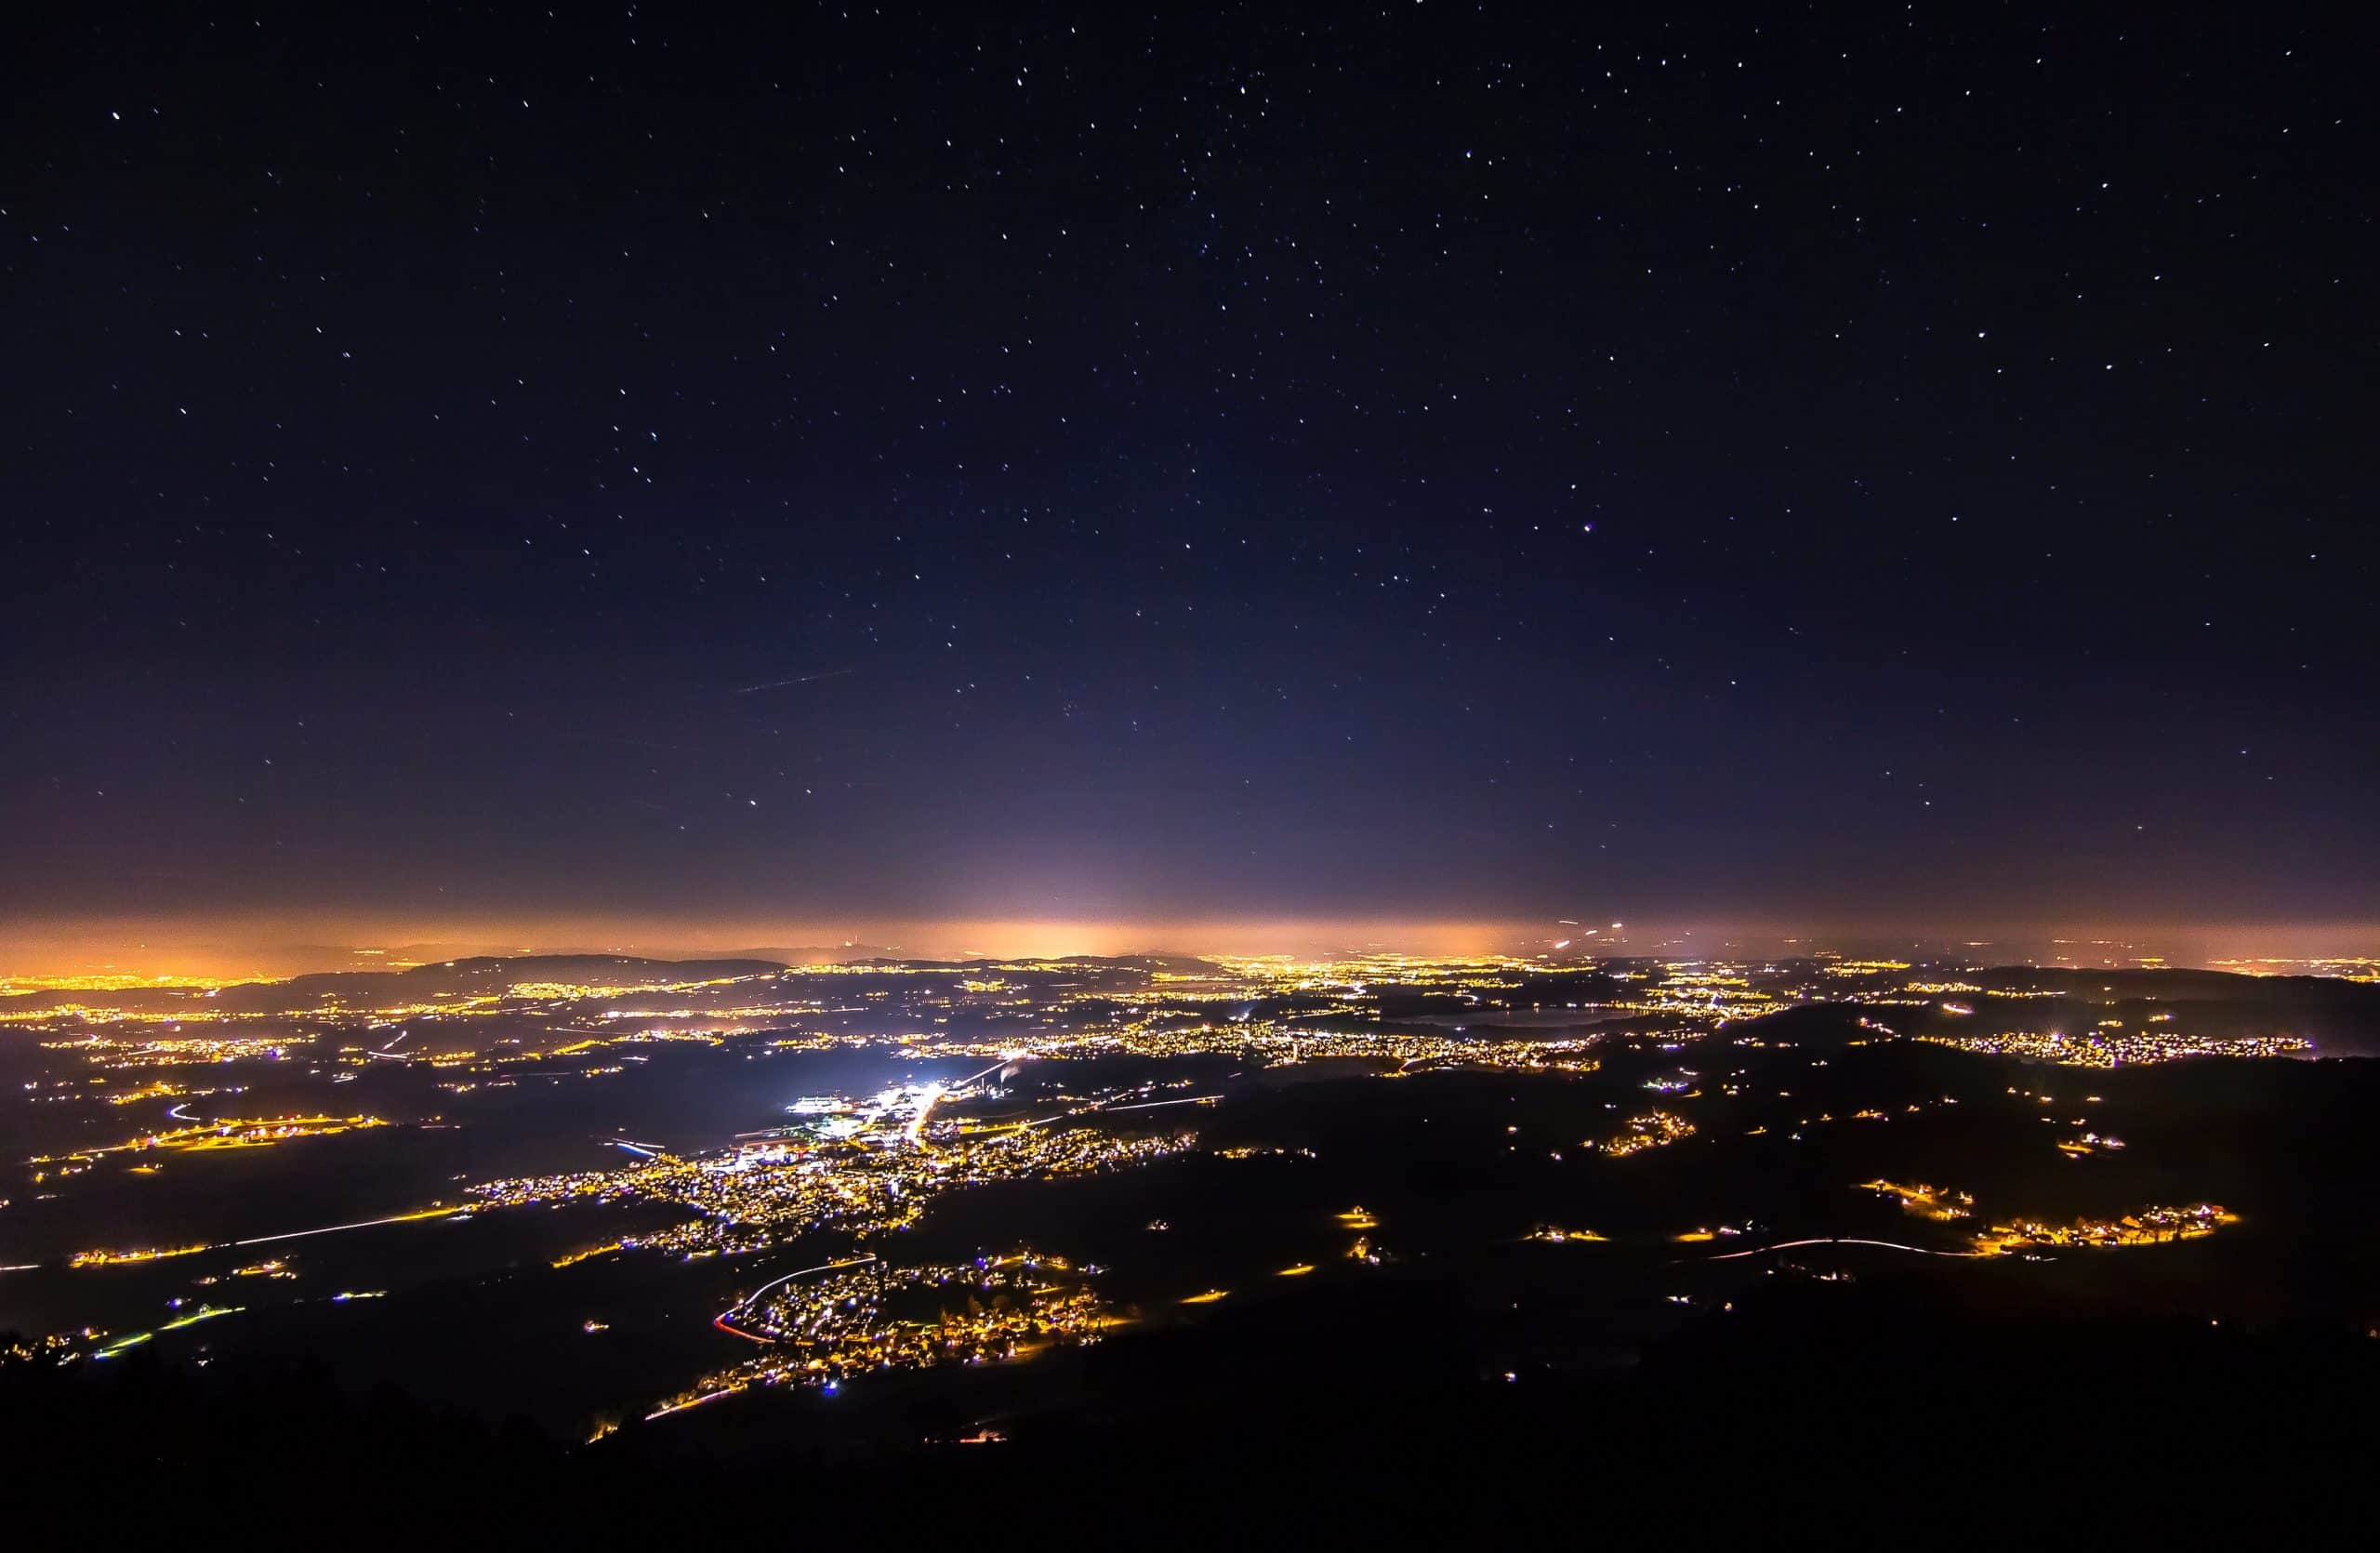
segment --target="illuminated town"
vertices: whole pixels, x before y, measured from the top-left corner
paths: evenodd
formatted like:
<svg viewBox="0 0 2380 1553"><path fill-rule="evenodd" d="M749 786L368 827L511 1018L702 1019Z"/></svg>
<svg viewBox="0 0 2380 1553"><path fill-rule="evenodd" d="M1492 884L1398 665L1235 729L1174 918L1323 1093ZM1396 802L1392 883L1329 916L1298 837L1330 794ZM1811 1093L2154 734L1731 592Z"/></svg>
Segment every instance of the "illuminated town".
<svg viewBox="0 0 2380 1553"><path fill-rule="evenodd" d="M1806 1267L1812 1255L1928 1253L2037 1261L2057 1253L2192 1244L2253 1213L2217 1207L2240 1184L2207 1175L2194 1206L2093 1209L2145 1159L2109 1127L2162 1135L2124 1075L2225 1064L2305 1062L2312 1037L2270 1027L2186 1035L2209 1011L2156 1002L2154 981L2103 989L2065 973L1817 957L1792 962L1192 958L695 966L626 960L440 962L302 984L55 986L24 977L1 1003L31 1123L0 1230L0 1294L32 1294L53 1315L27 1331L46 1362L105 1364L132 1350L229 1343L276 1313L365 1307L401 1317L406 1243L530 1245L576 1341L614 1341L626 1325L694 1317L736 1352L694 1370L655 1375L575 1423L602 1435L630 1417L668 1427L685 1410L747 1392L864 1392L887 1373L1023 1363L1122 1330L1153 1331L1484 1254L1497 1242L1592 1247L1577 1277L1648 1281L1673 1322L1688 1320L1752 1270ZM1807 1200L1838 1204L1816 1218L1763 1183L1784 1183L1846 1148L2001 1147L2090 1174L2043 1178L1986 1206L1911 1171ZM1516 1205L1464 1231L1485 1237L1475 1253L1413 1200L1400 1152L1495 1172ZM338 1183L347 1211L311 1221L258 1215L206 1187L241 1159ZM969 1229L992 1203L1122 1193L1124 1239ZM1649 1193L1723 1167L1733 1191L1707 1198L1691 1228L1592 1198L1594 1228L1521 1205L1576 1191ZM1231 1240L1193 1241L1199 1203L1244 1189L1210 1170L1247 1172L1253 1196L1231 1212L1267 1226L1243 1259ZM665 1298L641 1314L579 1294L633 1268L675 1266L685 1303ZM410 1196L377 1187L370 1159L454 1158ZM2032 1072L2091 1069L2100 1094L2056 1093ZM551 1114L563 1130L523 1152L514 1117ZM644 1096L715 1095L730 1102L710 1120ZM1852 1211L1880 1197L1911 1228L1892 1233ZM95 1238L84 1226L121 1218L151 1228L138 1240ZM2039 1011L2056 1005L2087 1033L2039 1034ZM489 1172L481 1157L550 1157L542 1168ZM1378 1145L1343 1131L1382 1104Z"/></svg>
<svg viewBox="0 0 2380 1553"><path fill-rule="evenodd" d="M957 1266L892 1266L867 1255L779 1278L716 1320L719 1328L768 1347L769 1352L699 1381L688 1391L662 1401L647 1417L655 1419L757 1385L802 1384L831 1389L869 1372L1014 1360L1051 1342L1092 1343L1111 1320L1080 1275L1060 1259L1017 1251Z"/></svg>
<svg viewBox="0 0 2380 1553"><path fill-rule="evenodd" d="M2314 1049L2311 1041L2293 1035L2199 1037L2162 1031L2094 1031L2073 1037L2056 1032L2043 1033L2019 1030L1988 1035L1922 1037L1965 1051L2019 1056L2072 1067L2102 1068L2159 1063L2204 1056L2264 1057L2305 1054Z"/></svg>
<svg viewBox="0 0 2380 1553"><path fill-rule="evenodd" d="M1656 1110L1628 1119L1625 1132L1600 1145L1589 1140L1583 1147L1600 1148L1606 1157L1619 1158L1675 1143L1693 1135L1694 1125L1676 1113Z"/></svg>

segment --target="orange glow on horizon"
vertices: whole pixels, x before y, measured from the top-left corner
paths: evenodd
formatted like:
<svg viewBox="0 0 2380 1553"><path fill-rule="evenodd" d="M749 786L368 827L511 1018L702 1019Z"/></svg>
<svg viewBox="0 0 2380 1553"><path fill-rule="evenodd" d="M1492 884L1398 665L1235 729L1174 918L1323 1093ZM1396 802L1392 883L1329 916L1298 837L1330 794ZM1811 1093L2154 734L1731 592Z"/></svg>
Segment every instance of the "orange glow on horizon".
<svg viewBox="0 0 2380 1553"><path fill-rule="evenodd" d="M875 952L920 959L1027 958L1149 953L1324 956L1359 949L1440 955L1525 953L1542 947L1544 930L1534 923L1292 918L1143 920L966 919L857 920L830 925L757 920L515 918L476 923L324 915L12 924L0 932L0 974L48 978L73 976L222 983L328 970L387 970L434 961L485 955L616 954L667 960L748 954L781 958L795 951L840 957Z"/></svg>
<svg viewBox="0 0 2380 1553"><path fill-rule="evenodd" d="M1292 916L847 918L832 923L783 918L523 914L462 918L330 910L14 922L0 929L0 979L55 980L71 976L226 984L329 970L389 970L421 962L483 955L615 954L666 960L751 954L765 958L843 958L874 952L912 959L1027 958L1155 953L1328 958L1363 950L1443 956L1548 954L1567 929L1532 918ZM1934 941L1990 964L2262 967L2317 958L2380 955L2380 924L2215 923L2091 930L1946 930ZM1684 925L1639 922L1625 912L1630 928L1569 947L1568 956L1766 959L1878 939L1878 931L1727 922Z"/></svg>

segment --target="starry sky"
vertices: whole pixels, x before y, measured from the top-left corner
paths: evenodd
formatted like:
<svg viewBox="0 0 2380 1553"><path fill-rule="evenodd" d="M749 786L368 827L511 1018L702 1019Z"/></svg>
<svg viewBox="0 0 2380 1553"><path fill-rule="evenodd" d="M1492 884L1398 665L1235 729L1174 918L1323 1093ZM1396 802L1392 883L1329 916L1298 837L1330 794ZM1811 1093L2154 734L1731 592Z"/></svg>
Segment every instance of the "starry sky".
<svg viewBox="0 0 2380 1553"><path fill-rule="evenodd" d="M1433 1L1364 7L780 8L365 7L126 15L60 7L15 53L0 198L0 913L26 923L325 913L403 922L1208 921L1648 919L1867 925L2380 922L2374 258L2367 33L2335 13L2017 6L1615 10Z"/></svg>

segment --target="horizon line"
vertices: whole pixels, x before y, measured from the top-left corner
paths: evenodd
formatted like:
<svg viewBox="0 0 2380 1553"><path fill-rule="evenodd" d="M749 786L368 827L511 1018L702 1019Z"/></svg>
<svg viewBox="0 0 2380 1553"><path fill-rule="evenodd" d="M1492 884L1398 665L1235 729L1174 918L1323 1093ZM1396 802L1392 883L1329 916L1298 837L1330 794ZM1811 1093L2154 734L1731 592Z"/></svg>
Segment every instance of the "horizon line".
<svg viewBox="0 0 2380 1553"><path fill-rule="evenodd" d="M1515 917L1279 915L1077 918L852 918L837 923L780 920L533 915L273 914L88 917L0 927L0 976L48 977L75 974L282 978L291 975L493 956L615 954L661 960L837 954L943 961L1170 955L1323 959L1371 952L1431 958L1781 959L1896 952L1978 963L2218 968L2243 964L2380 961L2380 923L2206 921L2111 924L2055 921L1883 925L1843 921L1664 920Z"/></svg>

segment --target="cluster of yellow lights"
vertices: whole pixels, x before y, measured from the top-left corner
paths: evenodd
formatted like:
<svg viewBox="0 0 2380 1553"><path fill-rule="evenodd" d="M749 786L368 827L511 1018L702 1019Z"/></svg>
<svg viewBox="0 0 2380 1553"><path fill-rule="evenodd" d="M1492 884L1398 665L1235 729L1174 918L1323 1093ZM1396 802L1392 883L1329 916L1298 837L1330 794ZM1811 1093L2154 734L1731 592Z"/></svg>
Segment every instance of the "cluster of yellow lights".
<svg viewBox="0 0 2380 1553"><path fill-rule="evenodd" d="M1676 1143L1695 1133L1695 1125L1674 1112L1654 1110L1628 1119L1622 1134L1600 1143L1588 1139L1582 1147L1601 1149L1607 1157L1620 1158Z"/></svg>
<svg viewBox="0 0 2380 1553"><path fill-rule="evenodd" d="M1971 1195L1924 1184L1906 1184L1879 1179L1859 1184L1865 1188L1896 1198L1903 1211L1913 1215L1939 1222L1968 1216L1972 1212L1974 1201Z"/></svg>
<svg viewBox="0 0 2380 1553"><path fill-rule="evenodd" d="M709 1376L659 1404L647 1417L655 1418L759 1386L802 1385L832 1388L856 1374L1021 1359L1053 1343L1091 1344L1115 1323L1085 1281L1062 1259L1024 1251L971 1264L894 1267L867 1255L776 1282L718 1318L718 1327L765 1347L761 1356ZM918 1314L902 1316L892 1307L923 1300L932 1307Z"/></svg>
<svg viewBox="0 0 2380 1553"><path fill-rule="evenodd" d="M2074 1037L2058 1032L2009 1031L1968 1036L1920 1035L1920 1041L1977 1054L2017 1056L2069 1066L2099 1069L2146 1065L2205 1056L2266 1058L2298 1055L2313 1051L2313 1042L2302 1037L2282 1034L2220 1037L2107 1029Z"/></svg>
<svg viewBox="0 0 2380 1553"><path fill-rule="evenodd" d="M618 1169L497 1180L470 1188L480 1206L490 1208L645 1200L692 1210L696 1216L648 1234L625 1238L564 1257L558 1266L616 1251L645 1249L690 1257L746 1254L828 1228L861 1235L913 1225L934 1199L953 1189L996 1181L1083 1175L1138 1166L1187 1148L1194 1135L1122 1135L1091 1126L1057 1124L1075 1113L973 1132L955 1126L933 1129L948 1135L937 1144L928 1132L939 1090L893 1091L851 1112L853 1130L835 1139L779 1136L691 1159L638 1148L636 1161Z"/></svg>
<svg viewBox="0 0 2380 1553"><path fill-rule="evenodd" d="M0 997L60 990L114 991L163 989L213 989L227 984L227 978L172 976L146 976L102 972L47 975L0 974ZM259 976L228 978L232 981L265 979Z"/></svg>
<svg viewBox="0 0 2380 1553"><path fill-rule="evenodd" d="M90 1250L74 1253L69 1259L69 1266L77 1268L135 1264L187 1255L208 1250L202 1242L181 1246L119 1251L106 1250Z"/></svg>
<svg viewBox="0 0 2380 1553"><path fill-rule="evenodd" d="M268 1147L299 1138L335 1135L350 1131L390 1125L381 1118L362 1115L344 1117L314 1115L259 1119L229 1119L140 1135L118 1144L79 1150L68 1155L37 1157L30 1162L46 1164L86 1160L107 1154L152 1150L187 1151Z"/></svg>
<svg viewBox="0 0 2380 1553"><path fill-rule="evenodd" d="M2238 1216L2211 1202L2187 1207L2147 1206L2116 1219L2083 1217L2060 1225L2027 1218L1994 1224L1972 1239L1976 1255L1997 1255L2041 1248L2107 1248L2145 1246L2199 1238L2236 1222ZM1903 1212L1940 1223L1971 1216L1975 1201L1970 1194L1933 1186L1879 1179L1859 1183L1860 1188L1897 1199Z"/></svg>
<svg viewBox="0 0 2380 1553"><path fill-rule="evenodd" d="M2211 962L2214 969L2257 976L2327 976L2365 983L2380 982L2380 958L2362 956L2344 956L2300 959L2258 958L2216 960Z"/></svg>
<svg viewBox="0 0 2380 1553"><path fill-rule="evenodd" d="M2001 1253L2030 1247L2110 1248L2147 1246L2204 1237L2238 1221L2238 1215L2209 1202L2188 1207L2148 1206L2113 1220L2083 1217L2059 1226L2026 1219L1992 1226L1987 1234L1977 1237L1977 1248L1987 1253Z"/></svg>

